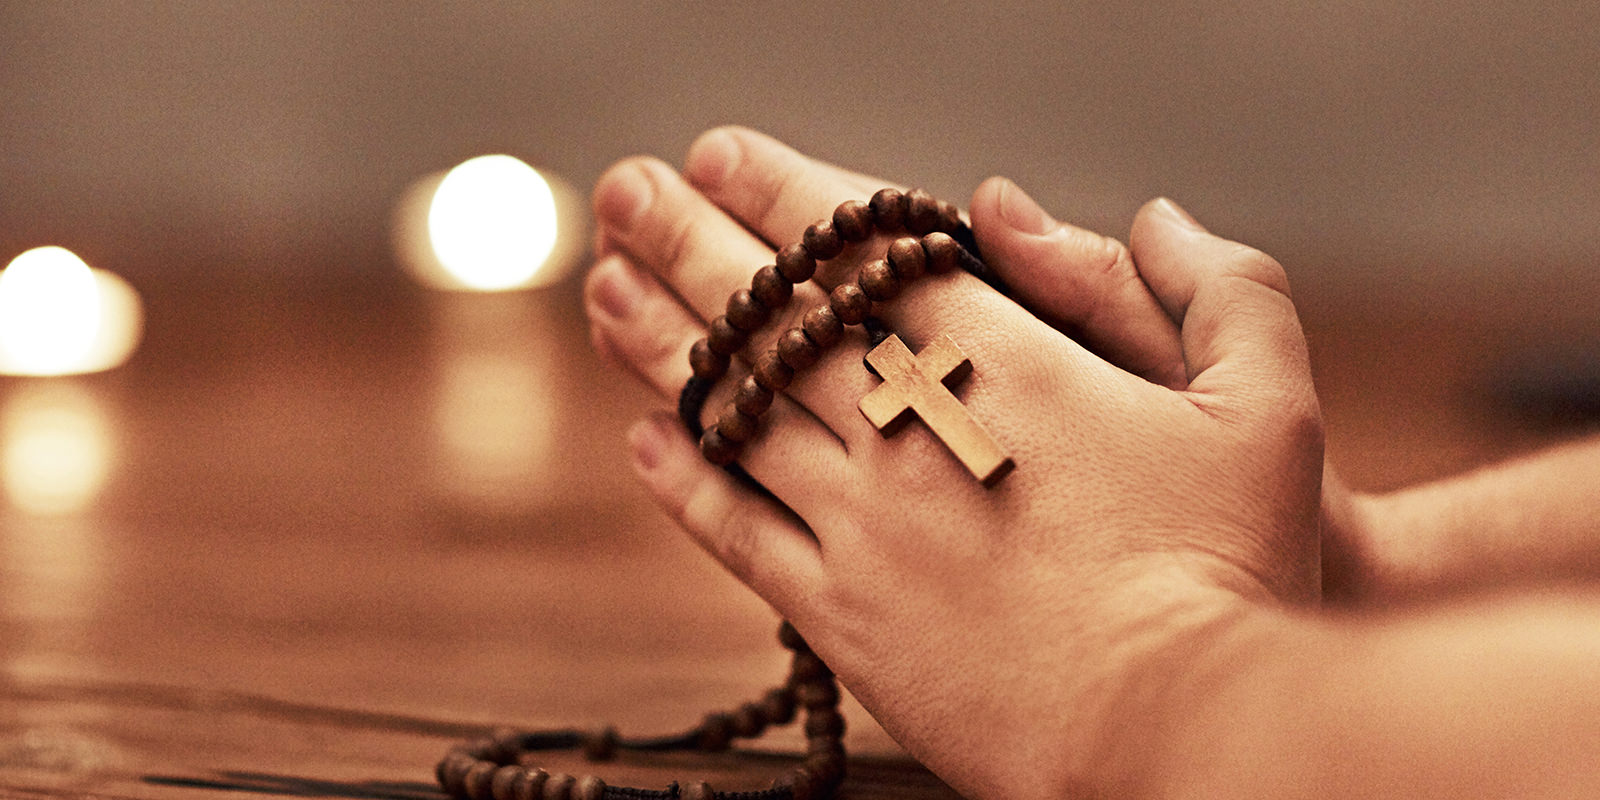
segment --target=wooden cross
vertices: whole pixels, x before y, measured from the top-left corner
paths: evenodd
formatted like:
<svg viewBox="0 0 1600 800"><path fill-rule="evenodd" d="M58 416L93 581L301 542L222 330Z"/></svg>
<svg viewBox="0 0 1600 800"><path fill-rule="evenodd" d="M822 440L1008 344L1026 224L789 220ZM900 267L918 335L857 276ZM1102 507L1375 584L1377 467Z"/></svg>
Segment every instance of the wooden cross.
<svg viewBox="0 0 1600 800"><path fill-rule="evenodd" d="M859 409L886 438L899 431L914 415L918 416L984 486L992 486L1013 469L1014 464L947 387L957 384L972 372L971 362L949 336L941 336L915 356L896 335L891 335L866 356L867 361L884 382L861 399Z"/></svg>

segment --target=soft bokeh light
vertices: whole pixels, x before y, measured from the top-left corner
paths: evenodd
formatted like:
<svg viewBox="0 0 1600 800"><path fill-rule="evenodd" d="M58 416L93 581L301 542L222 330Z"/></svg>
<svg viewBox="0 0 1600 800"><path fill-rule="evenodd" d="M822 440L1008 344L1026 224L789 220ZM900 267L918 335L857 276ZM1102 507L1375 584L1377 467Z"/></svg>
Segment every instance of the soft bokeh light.
<svg viewBox="0 0 1600 800"><path fill-rule="evenodd" d="M453 495L496 510L512 508L529 503L547 470L554 430L548 391L535 365L503 353L463 353L443 365L435 422L443 448L440 455Z"/></svg>
<svg viewBox="0 0 1600 800"><path fill-rule="evenodd" d="M0 275L0 347L8 361L24 374L58 374L62 366L82 362L97 336L100 322L100 295L89 266L68 250L58 247L39 247L17 256Z"/></svg>
<svg viewBox="0 0 1600 800"><path fill-rule="evenodd" d="M529 303L517 296L441 296L432 309L438 376L433 418L439 449L436 454L441 490L455 503L484 513L519 513L542 503L563 454L555 450L561 386L550 350L537 344L550 338L547 303Z"/></svg>
<svg viewBox="0 0 1600 800"><path fill-rule="evenodd" d="M15 579L0 584L0 605L8 619L41 620L38 634L12 641L2 660L4 669L13 673L84 666L81 621L109 596L106 581L112 551L104 539L105 525L91 512L108 479L115 450L110 416L94 388L72 379L10 381L0 386L0 521L0 566Z"/></svg>
<svg viewBox="0 0 1600 800"><path fill-rule="evenodd" d="M96 497L106 479L110 457L110 440L105 414L92 395L73 383L43 382L17 385L7 400L0 429L0 478L11 506L28 514L39 516L63 515L81 511Z"/></svg>
<svg viewBox="0 0 1600 800"><path fill-rule="evenodd" d="M568 274L587 232L586 221L566 184L507 154L475 157L442 174L429 175L413 184L396 209L395 244L400 261L420 281L435 288L482 291L516 290L552 284Z"/></svg>
<svg viewBox="0 0 1600 800"><path fill-rule="evenodd" d="M63 375L102 371L124 363L136 346L142 330L142 307L137 294L125 281L108 271L92 269L77 256L64 248L51 246L32 249L16 257L0 275L0 374L25 375Z"/></svg>
<svg viewBox="0 0 1600 800"><path fill-rule="evenodd" d="M512 156L490 155L469 160L451 170L441 182L430 205L428 229L432 246L442 265L469 287L495 291L529 283L553 250L557 229L555 200L547 182L536 170Z"/></svg>

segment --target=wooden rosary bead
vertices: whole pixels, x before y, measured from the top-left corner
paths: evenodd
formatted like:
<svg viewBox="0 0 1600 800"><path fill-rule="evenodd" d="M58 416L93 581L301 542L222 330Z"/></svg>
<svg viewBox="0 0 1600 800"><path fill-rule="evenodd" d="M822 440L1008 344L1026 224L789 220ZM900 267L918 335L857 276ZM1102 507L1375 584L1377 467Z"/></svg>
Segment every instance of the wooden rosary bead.
<svg viewBox="0 0 1600 800"><path fill-rule="evenodd" d="M870 301L883 302L891 300L898 296L903 286L885 260L875 260L862 267L857 280L863 292Z"/></svg>
<svg viewBox="0 0 1600 800"><path fill-rule="evenodd" d="M872 214L867 203L857 200L844 201L837 207L832 216L832 224L839 237L846 243L863 241L874 233L874 223Z"/></svg>
<svg viewBox="0 0 1600 800"><path fill-rule="evenodd" d="M726 372L730 363L730 355L715 352L711 349L708 339L702 338L692 345L689 355L689 359L692 371L695 376L704 380L714 381L722 377Z"/></svg>
<svg viewBox="0 0 1600 800"><path fill-rule="evenodd" d="M901 237L891 242L886 255L886 260L897 276L904 281L913 281L925 274L927 267L927 256L920 239L913 237Z"/></svg>
<svg viewBox="0 0 1600 800"><path fill-rule="evenodd" d="M848 325L860 324L870 312L871 302L857 283L844 283L835 287L830 296L829 304L837 319L842 323Z"/></svg>
<svg viewBox="0 0 1600 800"><path fill-rule="evenodd" d="M614 727L608 726L599 730L585 734L582 743L582 749L586 759L597 762L606 761L614 758L619 741L619 734Z"/></svg>
<svg viewBox="0 0 1600 800"><path fill-rule="evenodd" d="M836 684L831 680L805 682L794 688L798 702L809 711L833 707L838 704L840 697Z"/></svg>
<svg viewBox="0 0 1600 800"><path fill-rule="evenodd" d="M601 800L605 792L606 785L602 779L593 775L585 775L577 779L571 793L572 800Z"/></svg>
<svg viewBox="0 0 1600 800"><path fill-rule="evenodd" d="M770 310L780 309L788 303L793 293L793 284L783 276L775 265L767 265L758 270L752 277L750 290L755 299Z"/></svg>
<svg viewBox="0 0 1600 800"><path fill-rule="evenodd" d="M577 782L574 776L564 773L551 773L543 784L543 800L572 800L572 790Z"/></svg>
<svg viewBox="0 0 1600 800"><path fill-rule="evenodd" d="M713 800L713 789L706 781L693 781L679 786L679 800Z"/></svg>
<svg viewBox="0 0 1600 800"><path fill-rule="evenodd" d="M797 707L797 701L794 691L786 687L771 689L765 693L760 703L763 714L770 723L777 725L784 725L794 720Z"/></svg>
<svg viewBox="0 0 1600 800"><path fill-rule="evenodd" d="M784 246L776 256L775 265L779 273L792 284L802 283L811 279L817 267L817 259L810 254L802 242Z"/></svg>
<svg viewBox="0 0 1600 800"><path fill-rule="evenodd" d="M802 765L828 789L836 786L844 779L846 768L846 762L842 753L836 755L830 753L808 755Z"/></svg>
<svg viewBox="0 0 1600 800"><path fill-rule="evenodd" d="M724 410L717 423L716 429L722 437L737 444L741 444L750 441L759 431L759 421L756 417L746 414L730 403Z"/></svg>
<svg viewBox="0 0 1600 800"><path fill-rule="evenodd" d="M752 373L757 383L761 386L775 393L783 391L794 378L794 370L784 362L775 350L769 350L757 360Z"/></svg>
<svg viewBox="0 0 1600 800"><path fill-rule="evenodd" d="M703 457L712 464L719 466L725 466L735 461L743 450L741 445L726 438L714 427L705 431L701 438L700 447Z"/></svg>
<svg viewBox="0 0 1600 800"><path fill-rule="evenodd" d="M807 755L812 756L822 754L835 754L842 759L845 755L843 745L838 737L825 736L807 737Z"/></svg>
<svg viewBox="0 0 1600 800"><path fill-rule="evenodd" d="M518 742L520 737L516 730L506 727L496 728L491 736L481 740L477 743L478 749L483 759L501 764L509 762L519 750Z"/></svg>
<svg viewBox="0 0 1600 800"><path fill-rule="evenodd" d="M761 735L769 723L758 703L744 703L733 713L732 731L735 736L741 738L753 738Z"/></svg>
<svg viewBox="0 0 1600 800"><path fill-rule="evenodd" d="M811 712L807 716L804 728L807 737L818 737L822 736L841 737L845 730L845 722L843 716L836 710L830 708Z"/></svg>
<svg viewBox="0 0 1600 800"><path fill-rule="evenodd" d="M732 739L732 717L725 713L717 712L708 715L704 718L696 733L696 745L700 750L708 752L719 752L728 748Z"/></svg>
<svg viewBox="0 0 1600 800"><path fill-rule="evenodd" d="M535 767L526 770L523 777L515 787L516 800L542 800L544 787L549 775L544 769Z"/></svg>
<svg viewBox="0 0 1600 800"><path fill-rule="evenodd" d="M491 778L490 787L491 794L494 800L516 800L514 793L515 782L526 772L522 767L514 765L505 765L495 770Z"/></svg>
<svg viewBox="0 0 1600 800"><path fill-rule="evenodd" d="M805 333L802 328L789 328L778 340L776 347L780 359L787 365L797 371L806 369L815 363L821 355L821 349Z"/></svg>
<svg viewBox="0 0 1600 800"><path fill-rule="evenodd" d="M788 789L791 795L792 800L817 800L819 785L815 778L807 769L796 767L773 781L772 788L777 789Z"/></svg>
<svg viewBox="0 0 1600 800"><path fill-rule="evenodd" d="M708 345L712 351L720 355L731 356L743 348L747 340L747 334L734 327L725 316L719 316L710 323L707 340Z"/></svg>
<svg viewBox="0 0 1600 800"><path fill-rule="evenodd" d="M788 621L784 620L780 624L777 635L780 645L792 652L810 652L810 647L798 630Z"/></svg>
<svg viewBox="0 0 1600 800"><path fill-rule="evenodd" d="M927 256L927 268L930 273L940 274L956 270L960 265L961 246L950 235L940 232L926 234L922 239L922 244Z"/></svg>
<svg viewBox="0 0 1600 800"><path fill-rule="evenodd" d="M832 671L820 657L811 652L796 652L792 661L789 685L795 687L803 683L818 681L832 677Z"/></svg>
<svg viewBox="0 0 1600 800"><path fill-rule="evenodd" d="M802 320L802 328L806 334L819 348L826 349L832 346L842 337L843 325L830 305L825 304L814 307L805 314Z"/></svg>
<svg viewBox="0 0 1600 800"><path fill-rule="evenodd" d="M960 229L966 225L961 217L960 211L955 205L939 199L937 205L939 216L939 226L937 230L950 233Z"/></svg>
<svg viewBox="0 0 1600 800"><path fill-rule="evenodd" d="M753 375L747 375L736 390L732 402L734 407L744 414L758 418L764 414L770 407L774 398L774 392L760 385Z"/></svg>
<svg viewBox="0 0 1600 800"><path fill-rule="evenodd" d="M475 758L465 752L451 752L437 767L436 774L442 786L453 795L461 795L465 793L464 781L466 775L477 762Z"/></svg>
<svg viewBox="0 0 1600 800"><path fill-rule="evenodd" d="M731 294L727 303L725 317L735 329L747 333L755 331L766 323L771 314L769 308L756 299L749 289L739 289Z"/></svg>
<svg viewBox="0 0 1600 800"><path fill-rule="evenodd" d="M868 204L876 226L880 231L891 232L904 228L907 212L906 196L898 190L891 188L884 188L874 194Z"/></svg>
<svg viewBox="0 0 1600 800"><path fill-rule="evenodd" d="M468 771L464 777L462 783L464 791L471 800L494 800L491 786L494 773L498 770L498 766L491 761L477 761Z"/></svg>
<svg viewBox="0 0 1600 800"><path fill-rule="evenodd" d="M940 216L938 201L928 193L920 189L914 189L907 193L907 205L906 228L918 237L939 230Z"/></svg>
<svg viewBox="0 0 1600 800"><path fill-rule="evenodd" d="M845 243L833 225L832 220L824 220L813 224L805 230L802 241L806 252L817 261L826 261L839 255L842 251Z"/></svg>

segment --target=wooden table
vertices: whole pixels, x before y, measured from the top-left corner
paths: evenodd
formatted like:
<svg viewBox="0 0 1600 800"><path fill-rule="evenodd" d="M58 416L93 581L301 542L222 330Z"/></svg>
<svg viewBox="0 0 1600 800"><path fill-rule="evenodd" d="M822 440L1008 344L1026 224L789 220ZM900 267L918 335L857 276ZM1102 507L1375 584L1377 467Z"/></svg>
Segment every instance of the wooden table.
<svg viewBox="0 0 1600 800"><path fill-rule="evenodd" d="M0 794L17 797L245 797L258 794L431 799L431 766L454 740L501 726L615 725L629 731L662 732L689 727L707 710L731 707L782 679L787 663L772 638L777 618L673 529L631 479L621 444L627 421L652 402L636 383L605 370L588 349L575 286L504 296L444 296L390 280L303 283L189 278L140 282L150 319L146 342L130 365L81 379L0 379L0 463L5 490L0 535ZM1432 315L1315 294L1303 298L1336 456L1358 486L1392 486L1537 445L1565 432L1516 424L1481 391L1505 341L1538 327L1506 314L1488 328L1466 311ZM696 773L721 788L762 787L801 741L792 731L762 741L763 756L626 760L602 769L609 781L654 787ZM851 797L950 796L949 790L899 753L858 707L850 703ZM12 463L27 446L43 447L25 469ZM553 757L555 767L583 770L576 757Z"/></svg>

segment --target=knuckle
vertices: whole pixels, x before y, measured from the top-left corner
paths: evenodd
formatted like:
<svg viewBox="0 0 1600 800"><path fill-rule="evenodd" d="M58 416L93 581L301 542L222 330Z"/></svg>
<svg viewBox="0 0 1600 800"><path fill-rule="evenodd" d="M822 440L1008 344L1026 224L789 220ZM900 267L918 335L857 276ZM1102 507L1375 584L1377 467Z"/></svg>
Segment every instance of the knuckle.
<svg viewBox="0 0 1600 800"><path fill-rule="evenodd" d="M1069 238L1062 249L1071 268L1059 272L1065 279L1051 294L1056 314L1072 325L1090 325L1113 303L1107 302L1127 287L1128 283L1140 281L1129 249L1121 241L1086 230L1068 229Z"/></svg>
<svg viewBox="0 0 1600 800"><path fill-rule="evenodd" d="M704 549L739 578L746 578L751 574L754 548L753 535L745 515L731 514L711 481L703 481L687 496L682 513L683 523Z"/></svg>
<svg viewBox="0 0 1600 800"><path fill-rule="evenodd" d="M672 373L670 367L688 364L688 352L696 337L687 338L674 331L665 330L662 326L652 325L652 332L643 339L633 351L634 359L639 362L639 367L646 370L649 375L666 375Z"/></svg>
<svg viewBox="0 0 1600 800"><path fill-rule="evenodd" d="M785 158L773 171L764 192L766 198L756 217L759 230L773 230L784 225L788 221L782 218L783 210L794 202L795 197L799 192L802 170L801 166ZM797 238L802 231L797 230L790 233Z"/></svg>
<svg viewBox="0 0 1600 800"><path fill-rule="evenodd" d="M1319 404L1314 392L1307 387L1303 390L1298 388L1285 391L1280 389L1269 402L1262 404L1260 421L1264 429L1274 431L1276 439L1291 451L1297 453L1314 451L1320 454L1325 443L1325 427Z"/></svg>
<svg viewBox="0 0 1600 800"><path fill-rule="evenodd" d="M685 215L678 215L662 222L653 242L653 249L658 253L662 263L671 269L684 264L691 250L691 243L695 229Z"/></svg>
<svg viewBox="0 0 1600 800"><path fill-rule="evenodd" d="M1084 235L1091 239L1086 248L1090 256L1090 264L1094 275L1101 280L1123 281L1136 275L1130 249L1123 243L1117 239L1085 231Z"/></svg>
<svg viewBox="0 0 1600 800"><path fill-rule="evenodd" d="M1277 260L1263 252L1241 244L1235 244L1226 261L1228 274L1254 282L1286 296L1291 295L1286 272Z"/></svg>
<svg viewBox="0 0 1600 800"><path fill-rule="evenodd" d="M597 329L591 329L589 338L591 349L605 364L615 367L622 366L614 351L608 338Z"/></svg>

